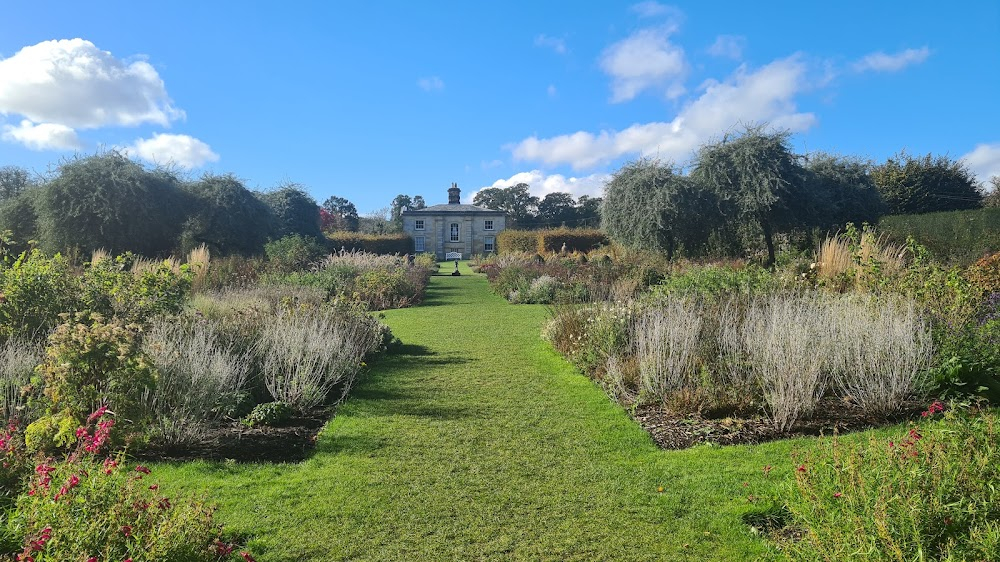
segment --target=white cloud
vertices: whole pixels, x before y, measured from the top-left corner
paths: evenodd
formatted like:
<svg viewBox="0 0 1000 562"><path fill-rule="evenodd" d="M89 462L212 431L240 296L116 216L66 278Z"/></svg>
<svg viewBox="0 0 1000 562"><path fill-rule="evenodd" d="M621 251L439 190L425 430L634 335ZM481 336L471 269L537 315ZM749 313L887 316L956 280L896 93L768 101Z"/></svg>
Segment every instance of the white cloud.
<svg viewBox="0 0 1000 562"><path fill-rule="evenodd" d="M679 16L680 12L677 8L670 6L661 4L652 0L648 0L632 5L629 9L640 17L649 18L663 16L669 16L674 17Z"/></svg>
<svg viewBox="0 0 1000 562"><path fill-rule="evenodd" d="M713 44L709 47L708 52L712 56L728 58L738 60L741 58L746 41L745 37L730 35L719 35Z"/></svg>
<svg viewBox="0 0 1000 562"><path fill-rule="evenodd" d="M767 122L773 127L784 128L797 132L811 128L816 122L815 114L798 112L794 97L809 87L805 76L807 68L797 55L775 61L753 72L744 65L723 82L710 81L703 85L704 90L700 97L685 106L672 121L635 124L621 131L604 130L596 134L584 131L548 138L531 137L509 147L517 160L536 161L551 165L569 164L575 169L587 169L628 155L647 155L680 162L686 161L699 146L740 123Z"/></svg>
<svg viewBox="0 0 1000 562"><path fill-rule="evenodd" d="M540 47L550 48L555 52L559 54L566 54L568 51L564 39L547 36L543 34L541 34L536 37L534 42L535 46Z"/></svg>
<svg viewBox="0 0 1000 562"><path fill-rule="evenodd" d="M439 76L432 76L430 77L423 77L417 80L417 85L426 92L441 91L446 87L443 81Z"/></svg>
<svg viewBox="0 0 1000 562"><path fill-rule="evenodd" d="M35 123L56 124L70 128L94 128L111 125L130 126L151 123L167 126L173 121L184 117L184 113L172 105L160 76L150 64L141 60L128 63L97 47L89 41L77 38L69 40L52 40L25 47L9 58L0 60L0 114L20 114Z"/></svg>
<svg viewBox="0 0 1000 562"><path fill-rule="evenodd" d="M132 152L144 160L165 164L172 163L186 169L198 168L209 162L219 161L219 155L212 151L209 145L200 140L187 135L154 133L151 139L137 139L133 145L127 148L127 151Z"/></svg>
<svg viewBox="0 0 1000 562"><path fill-rule="evenodd" d="M616 103L631 100L644 90L654 87L662 87L669 98L675 98L684 93L683 81L689 71L683 49L669 41L669 37L677 29L673 25L660 28L644 29L608 47L601 56L600 63L602 70L612 78L612 102Z"/></svg>
<svg viewBox="0 0 1000 562"><path fill-rule="evenodd" d="M553 85L550 84L547 88L547 93L549 97L553 98L557 96L558 92L557 93L557 88Z"/></svg>
<svg viewBox="0 0 1000 562"><path fill-rule="evenodd" d="M29 120L22 120L20 125L4 125L2 135L3 140L22 144L30 149L39 151L46 150L74 150L82 148L82 144L73 129L64 125L49 123L34 124Z"/></svg>
<svg viewBox="0 0 1000 562"><path fill-rule="evenodd" d="M993 144L979 144L970 152L962 156L962 159L969 168L975 175L980 182L986 184L992 176L1000 176L1000 143Z"/></svg>
<svg viewBox="0 0 1000 562"><path fill-rule="evenodd" d="M854 63L853 67L855 71L860 72L870 71L883 72L893 72L898 71L908 66L924 62L930 54L929 48L925 46L918 49L907 49L894 54L889 54L882 52L878 52L870 53Z"/></svg>
<svg viewBox="0 0 1000 562"><path fill-rule="evenodd" d="M488 187L507 188L523 182L530 186L529 194L542 198L549 193L560 192L570 193L575 198L585 195L590 196L603 196L604 185L612 178L609 174L598 173L583 177L567 177L561 174L547 174L537 169L526 172L520 172L508 178L497 179L491 186L484 186L475 192L466 196L467 201L471 202L479 191Z"/></svg>

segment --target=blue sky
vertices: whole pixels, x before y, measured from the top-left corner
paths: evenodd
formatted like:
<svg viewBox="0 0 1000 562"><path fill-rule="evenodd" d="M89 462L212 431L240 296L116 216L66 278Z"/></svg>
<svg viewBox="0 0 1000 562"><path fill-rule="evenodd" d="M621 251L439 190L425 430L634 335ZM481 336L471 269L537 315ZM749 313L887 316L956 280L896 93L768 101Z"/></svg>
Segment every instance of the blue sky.
<svg viewBox="0 0 1000 562"><path fill-rule="evenodd" d="M430 204L444 202L450 182L458 182L467 201L481 187L527 181L536 195L557 191L594 195L620 163L644 155L686 163L698 146L744 123L767 122L793 130L795 148L802 152L821 150L882 160L900 150L962 157L982 180L1000 172L1000 7L995 0L960 2L771 2L763 3L549 2L323 3L171 2L21 2L6 2L0 28L0 165L15 164L42 172L65 156L122 146L137 158L173 163L195 177L205 171L232 172L261 189L289 181L300 183L320 202L332 194L347 197L363 212L387 205L396 194L423 195Z"/></svg>

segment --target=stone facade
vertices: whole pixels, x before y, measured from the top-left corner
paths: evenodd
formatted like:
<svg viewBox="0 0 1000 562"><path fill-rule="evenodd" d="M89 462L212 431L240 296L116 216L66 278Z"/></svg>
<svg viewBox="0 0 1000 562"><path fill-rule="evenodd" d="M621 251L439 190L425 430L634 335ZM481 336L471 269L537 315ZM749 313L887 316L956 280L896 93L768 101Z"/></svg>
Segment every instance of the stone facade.
<svg viewBox="0 0 1000 562"><path fill-rule="evenodd" d="M435 254L439 260L443 260L448 253L457 252L462 254L462 258L466 259L475 254L487 254L496 252L496 236L506 227L507 217L504 212L460 203L460 190L454 182L448 191L450 203L417 210L406 210L402 212L403 231L413 238L416 253L430 252Z"/></svg>

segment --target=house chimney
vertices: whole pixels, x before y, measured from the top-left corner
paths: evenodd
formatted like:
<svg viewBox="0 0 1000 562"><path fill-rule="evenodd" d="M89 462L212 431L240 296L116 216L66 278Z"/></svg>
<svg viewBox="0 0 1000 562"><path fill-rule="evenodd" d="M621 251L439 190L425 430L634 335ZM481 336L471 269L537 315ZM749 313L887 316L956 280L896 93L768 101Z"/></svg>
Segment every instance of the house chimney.
<svg viewBox="0 0 1000 562"><path fill-rule="evenodd" d="M452 183L451 188L448 189L448 194L449 198L448 203L451 205L456 205L460 204L460 190L457 186L457 183Z"/></svg>

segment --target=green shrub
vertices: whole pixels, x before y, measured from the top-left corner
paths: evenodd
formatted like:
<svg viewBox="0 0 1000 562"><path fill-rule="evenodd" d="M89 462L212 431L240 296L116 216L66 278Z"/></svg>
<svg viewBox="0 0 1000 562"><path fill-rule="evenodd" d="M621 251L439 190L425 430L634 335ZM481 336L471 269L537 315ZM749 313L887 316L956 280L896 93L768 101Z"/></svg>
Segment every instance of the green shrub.
<svg viewBox="0 0 1000 562"><path fill-rule="evenodd" d="M365 252L377 254L408 254L413 252L413 240L409 235L401 234L370 235L344 231L338 231L327 234L327 238L333 251L338 252L342 250L349 252Z"/></svg>
<svg viewBox="0 0 1000 562"><path fill-rule="evenodd" d="M190 291L193 275L186 265L177 266L169 260L161 262L148 262L128 252L113 258L101 258L90 264L81 278L82 292L82 305L85 309L109 318L117 318L126 323L146 323L157 315L175 314L181 310Z"/></svg>
<svg viewBox="0 0 1000 562"><path fill-rule="evenodd" d="M985 208L981 209L912 215L887 216L880 221L879 228L897 243L903 244L910 236L927 248L934 257L947 263L967 265L988 254L1000 251L1000 208Z"/></svg>
<svg viewBox="0 0 1000 562"><path fill-rule="evenodd" d="M35 250L27 254L23 254L8 267L0 266L0 336L42 336L59 323L59 314L73 311L77 308L78 283L67 260L58 254L49 259L41 251Z"/></svg>
<svg viewBox="0 0 1000 562"><path fill-rule="evenodd" d="M289 272L305 268L328 254L327 248L319 239L295 234L271 241L265 244L264 250L272 270L282 272Z"/></svg>
<svg viewBox="0 0 1000 562"><path fill-rule="evenodd" d="M721 265L691 266L668 276L650 289L654 295L680 294L715 297L739 294L747 295L767 293L779 288L779 282L773 273L762 267L752 264L741 267Z"/></svg>
<svg viewBox="0 0 1000 562"><path fill-rule="evenodd" d="M148 422L143 396L151 390L155 382L155 371L150 361L141 348L138 327L113 320L106 322L100 314L78 313L69 318L50 335L45 360L38 368L36 386L43 386L43 396L38 398L46 413L25 430L33 450L46 450L63 448L73 441L65 433L78 427L96 405L105 405L115 413L125 435L130 438Z"/></svg>
<svg viewBox="0 0 1000 562"><path fill-rule="evenodd" d="M293 408L285 402L275 401L256 405L249 414L244 417L240 422L244 425L251 428L259 426L279 426L290 420L294 412Z"/></svg>
<svg viewBox="0 0 1000 562"><path fill-rule="evenodd" d="M497 248L499 253L515 253L519 252L532 253L538 251L538 231L531 231L507 229L498 234L497 239Z"/></svg>
<svg viewBox="0 0 1000 562"><path fill-rule="evenodd" d="M542 253L553 253L565 251L570 253L575 252L588 252L601 246L609 244L608 238L602 231L594 229L577 229L562 228L556 229L537 231L537 252Z"/></svg>
<svg viewBox="0 0 1000 562"><path fill-rule="evenodd" d="M915 425L907 433L888 441L873 436L866 444L846 445L836 438L797 456L795 472L799 494L785 498L795 526L801 529L801 540L787 541L784 546L798 560L997 560L1000 549L1000 464L1000 416L994 411L972 416L948 411L943 422ZM942 407L937 402L926 414L932 416Z"/></svg>

